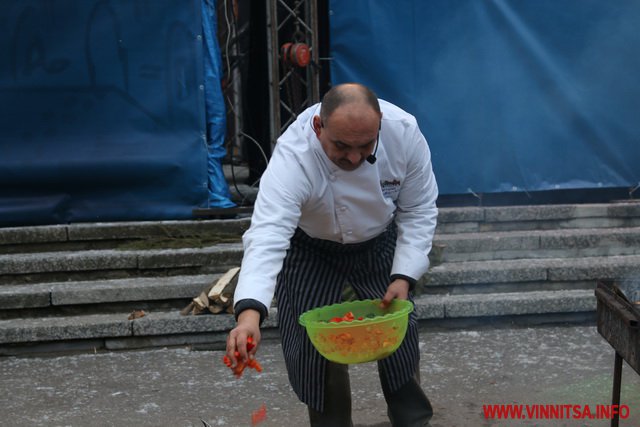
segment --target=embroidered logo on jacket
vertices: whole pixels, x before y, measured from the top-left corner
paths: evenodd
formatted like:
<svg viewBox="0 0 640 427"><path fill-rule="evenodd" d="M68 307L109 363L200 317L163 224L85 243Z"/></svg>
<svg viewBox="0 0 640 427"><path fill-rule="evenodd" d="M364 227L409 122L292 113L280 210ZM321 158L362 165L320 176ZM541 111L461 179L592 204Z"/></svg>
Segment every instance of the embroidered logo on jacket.
<svg viewBox="0 0 640 427"><path fill-rule="evenodd" d="M382 192L385 198L390 198L395 200L399 192L401 183L399 180L395 179L392 181L386 180L380 182Z"/></svg>

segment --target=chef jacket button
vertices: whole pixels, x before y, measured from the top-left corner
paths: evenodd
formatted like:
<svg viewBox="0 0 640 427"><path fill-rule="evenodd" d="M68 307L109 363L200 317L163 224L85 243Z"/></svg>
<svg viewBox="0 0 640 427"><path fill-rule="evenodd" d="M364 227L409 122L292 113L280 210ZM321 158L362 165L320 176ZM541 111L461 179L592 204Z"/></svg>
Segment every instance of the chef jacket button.
<svg viewBox="0 0 640 427"><path fill-rule="evenodd" d="M347 233L347 235L351 235L352 234L352 230L348 230Z"/></svg>
<svg viewBox="0 0 640 427"><path fill-rule="evenodd" d="M332 174L330 176L329 174L329 178L331 181L335 181L336 180L336 176Z"/></svg>
<svg viewBox="0 0 640 427"><path fill-rule="evenodd" d="M340 210L343 212L345 212L347 209L347 207L345 206L341 206Z"/></svg>

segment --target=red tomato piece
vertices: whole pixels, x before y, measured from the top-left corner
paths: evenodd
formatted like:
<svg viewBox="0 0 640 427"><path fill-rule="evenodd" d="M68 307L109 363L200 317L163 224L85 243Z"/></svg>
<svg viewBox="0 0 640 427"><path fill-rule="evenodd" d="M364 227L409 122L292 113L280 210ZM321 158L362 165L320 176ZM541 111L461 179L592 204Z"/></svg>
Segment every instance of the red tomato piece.
<svg viewBox="0 0 640 427"><path fill-rule="evenodd" d="M262 403L262 406L258 409L253 412L251 418L252 416L252 425L254 426L262 422L266 419L266 405Z"/></svg>

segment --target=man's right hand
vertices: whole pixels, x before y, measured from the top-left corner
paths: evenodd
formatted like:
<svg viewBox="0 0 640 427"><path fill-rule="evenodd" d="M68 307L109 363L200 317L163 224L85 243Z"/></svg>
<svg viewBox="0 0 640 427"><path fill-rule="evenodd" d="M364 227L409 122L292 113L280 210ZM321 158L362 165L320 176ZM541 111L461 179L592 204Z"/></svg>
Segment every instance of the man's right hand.
<svg viewBox="0 0 640 427"><path fill-rule="evenodd" d="M235 328L231 330L227 338L226 353L232 363L232 367L237 366L239 360L246 361L250 358L254 358L260 342L260 312L253 309L244 309L238 316L237 324ZM255 347L249 352L247 352L247 337L252 337ZM237 358L235 353L238 352L239 356Z"/></svg>

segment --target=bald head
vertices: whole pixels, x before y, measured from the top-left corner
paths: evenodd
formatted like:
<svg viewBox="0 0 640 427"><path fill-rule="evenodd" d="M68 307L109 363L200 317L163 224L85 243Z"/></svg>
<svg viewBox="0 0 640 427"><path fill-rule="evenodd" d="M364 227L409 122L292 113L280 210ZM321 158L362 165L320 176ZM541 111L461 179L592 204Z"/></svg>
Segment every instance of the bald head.
<svg viewBox="0 0 640 427"><path fill-rule="evenodd" d="M320 115L323 122L326 123L334 112L340 107L355 107L356 110L369 109L373 110L379 117L380 109L378 99L374 92L365 86L357 83L346 83L332 87L324 96L322 100Z"/></svg>
<svg viewBox="0 0 640 427"><path fill-rule="evenodd" d="M336 86L326 93L322 101L320 115L313 115L313 128L327 157L335 164L344 170L351 171L357 169L375 149L381 124L382 115L377 97L371 90L360 84L349 83Z"/></svg>

